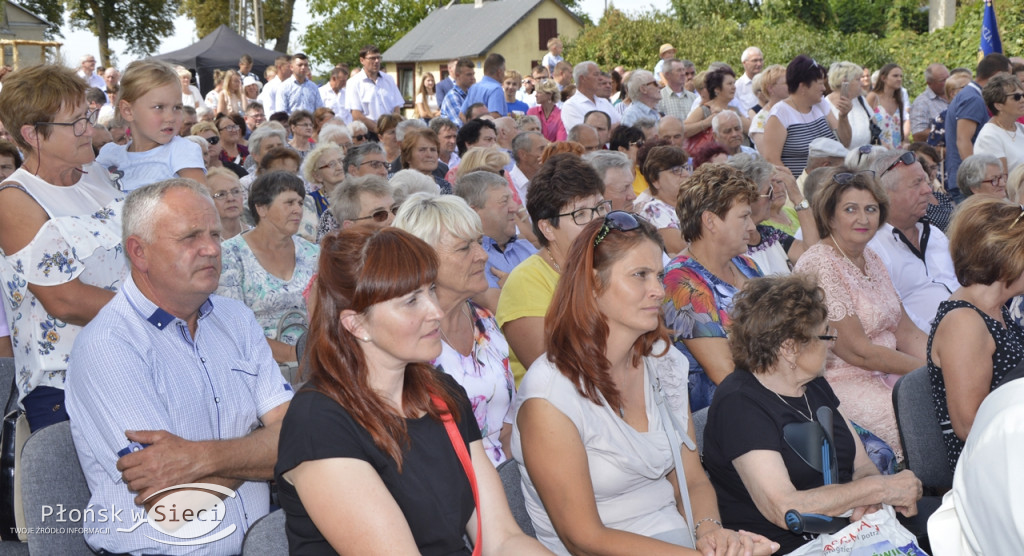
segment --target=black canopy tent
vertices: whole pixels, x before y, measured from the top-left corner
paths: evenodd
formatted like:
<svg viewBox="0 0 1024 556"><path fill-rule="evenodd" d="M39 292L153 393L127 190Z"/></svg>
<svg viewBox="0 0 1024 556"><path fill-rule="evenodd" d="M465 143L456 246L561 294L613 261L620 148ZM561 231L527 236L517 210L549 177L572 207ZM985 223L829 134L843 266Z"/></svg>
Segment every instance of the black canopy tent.
<svg viewBox="0 0 1024 556"><path fill-rule="evenodd" d="M199 87L204 96L214 88L213 77L213 69L237 69L240 56L248 54L254 59L253 72L264 82L263 73L266 68L273 65L276 57L283 53L263 48L247 40L225 25L222 25L196 43L180 50L154 56L152 58L185 67L197 74Z"/></svg>

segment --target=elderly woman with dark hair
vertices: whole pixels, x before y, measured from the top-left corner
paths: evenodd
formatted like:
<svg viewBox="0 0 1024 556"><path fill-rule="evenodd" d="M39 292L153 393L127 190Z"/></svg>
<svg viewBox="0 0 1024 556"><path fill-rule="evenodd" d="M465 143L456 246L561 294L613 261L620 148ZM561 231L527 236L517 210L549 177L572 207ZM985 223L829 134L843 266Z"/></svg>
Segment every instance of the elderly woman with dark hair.
<svg viewBox="0 0 1024 556"><path fill-rule="evenodd" d="M730 321L729 312L733 297L748 280L763 275L754 261L747 256L749 235L756 232L751 207L759 198L756 186L739 171L724 165L706 165L694 171L679 197L676 206L683 238L690 245L665 268L664 282L666 293L663 310L673 344L689 359L689 391L691 410L699 410L709 405L716 387L734 368L729 357L726 328Z"/></svg>
<svg viewBox="0 0 1024 556"><path fill-rule="evenodd" d="M1024 87L1015 75L999 74L990 79L983 90L983 97L992 116L978 133L973 152L991 154L999 158L1002 164L1004 173L1008 173L1024 161L1024 125L1018 121L1024 115Z"/></svg>
<svg viewBox="0 0 1024 556"><path fill-rule="evenodd" d="M616 211L587 225L573 243L545 323L546 352L531 366L520 388L512 452L519 464L527 509L543 545L559 554L769 554L778 548L762 537L723 528L717 501L699 460L686 393L686 360L670 347L658 309L665 291L660 281L663 251L655 227L628 213Z"/></svg>
<svg viewBox="0 0 1024 556"><path fill-rule="evenodd" d="M687 244L680 234L680 223L675 207L682 186L691 175L687 163L687 153L680 148L671 146L659 146L651 150L647 156L642 171L647 182L650 199L637 211L656 227L663 241L666 252L670 257L674 257L686 248Z"/></svg>
<svg viewBox="0 0 1024 556"><path fill-rule="evenodd" d="M297 236L303 211L303 200L306 194L302 179L292 173L279 171L263 174L252 184L248 203L256 227L222 243L222 271L217 294L240 300L254 311L257 321L261 324L275 360L288 380L294 380L297 363L295 344L308 328L308 318L302 293L316 269L320 247Z"/></svg>
<svg viewBox="0 0 1024 556"><path fill-rule="evenodd" d="M889 476L879 475L838 398L822 375L830 344L834 344L837 332L831 328L824 295L811 277L801 275L752 279L734 299L729 346L737 370L722 380L709 411L705 433L704 463L715 488L724 526L760 534L782 545L780 553L791 553L814 536L790 533L784 516L789 510L838 517L852 511L852 521L889 503L906 516L916 515L923 485L910 470ZM827 485L822 472L805 463L822 455L804 453L797 437L799 427L815 426L813 434L825 433L834 449L837 476ZM821 413L832 415L831 430L822 431Z"/></svg>
<svg viewBox="0 0 1024 556"><path fill-rule="evenodd" d="M377 120L377 133L380 140L380 145L384 147L386 160L392 161L400 157L401 153L401 145L397 138L397 127L404 119L401 115L393 114L384 114Z"/></svg>
<svg viewBox="0 0 1024 556"><path fill-rule="evenodd" d="M730 68L723 68L705 73L704 82L709 100L691 112L684 122L684 135L687 137L683 147L689 152L693 152L702 145L714 142L712 123L714 116L725 110L733 110L740 117L741 129L748 130L751 124L750 119L729 105L733 100L736 94L735 75Z"/></svg>
<svg viewBox="0 0 1024 556"><path fill-rule="evenodd" d="M1021 206L1002 200L979 195L970 197L958 208L949 232L949 248L957 278L962 285L948 300L940 303L928 342L928 367L938 420L942 429L950 469L954 470L980 405L989 392L1002 384L1004 377L1024 360L1024 330L1012 317L1007 307L1009 300L1024 294L1024 230Z"/></svg>
<svg viewBox="0 0 1024 556"><path fill-rule="evenodd" d="M838 397L843 402L845 416L879 437L892 449L897 459L902 460L902 450L892 403L892 386L900 376L924 365L927 338L906 313L882 260L867 244L886 220L889 209L888 196L877 182L872 171L851 172L845 167L838 167L829 182L813 195L813 208L816 224L821 241L807 250L797 263L795 270L815 275L825 292L830 325L837 328L839 339L831 349L834 355L827 360L825 376ZM872 454L879 469L892 469L892 463L884 449ZM904 159L896 157L893 166Z"/></svg>
<svg viewBox="0 0 1024 556"><path fill-rule="evenodd" d="M1007 174L1000 159L989 153L978 153L965 158L959 168L957 175L957 186L965 196L981 195L1004 200L1007 196L1006 190Z"/></svg>
<svg viewBox="0 0 1024 556"><path fill-rule="evenodd" d="M452 190L452 185L444 179L435 175L439 162L439 154L440 144L437 134L429 128L414 128L405 130L401 146L401 158L402 168L416 170L433 179L441 194L450 194Z"/></svg>
<svg viewBox="0 0 1024 556"><path fill-rule="evenodd" d="M288 144L304 158L307 153L312 149L315 144L313 139L314 125L313 115L309 112L305 110L297 110L292 112L288 119L287 126L291 134L291 138Z"/></svg>
<svg viewBox="0 0 1024 556"><path fill-rule="evenodd" d="M559 154L550 158L531 181L527 209L541 250L520 263L509 275L502 290L497 307L496 318L511 347L511 367L518 382L527 369L544 350L543 320L567 258L569 247L585 225L609 212L610 203L603 198L603 185L595 170L574 154Z"/></svg>
<svg viewBox="0 0 1024 556"><path fill-rule="evenodd" d="M0 273L8 325L15 348L15 381L19 398L32 431L68 419L64 403L64 382L72 345L82 327L89 323L116 292L128 272L122 246L120 216L124 198L111 181L109 172L96 162L92 144L94 113L89 111L85 96L86 84L74 71L59 65L39 65L15 71L4 78L4 91L0 99L0 120L26 158L24 164L0 184Z"/></svg>
<svg viewBox="0 0 1024 556"><path fill-rule="evenodd" d="M837 138L845 145L850 144L851 130L848 115L853 106L849 98L840 97L831 105L823 96L825 89L825 71L816 61L805 55L799 55L790 62L786 71L786 81L790 96L775 105L769 114L761 147L761 154L769 162L776 165L785 165L795 177L801 175L807 163L809 144L818 137ZM838 111L838 117L832 113L833 105Z"/></svg>

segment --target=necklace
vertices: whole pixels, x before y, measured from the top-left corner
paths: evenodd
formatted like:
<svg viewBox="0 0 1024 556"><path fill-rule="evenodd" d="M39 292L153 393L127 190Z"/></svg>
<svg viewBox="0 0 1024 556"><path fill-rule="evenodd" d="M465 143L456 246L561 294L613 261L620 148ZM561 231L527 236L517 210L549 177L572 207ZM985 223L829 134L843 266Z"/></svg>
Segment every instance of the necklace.
<svg viewBox="0 0 1024 556"><path fill-rule="evenodd" d="M847 261L851 263L868 281L872 281L872 278L863 270L854 263L845 253L838 244L836 240L832 237L828 238L831 240L833 244L839 251ZM866 259L865 262L866 265Z"/></svg>
<svg viewBox="0 0 1024 556"><path fill-rule="evenodd" d="M555 271L561 274L562 272L560 266L555 260L551 251L549 247L545 247L544 250L547 254L547 257Z"/></svg>
<svg viewBox="0 0 1024 556"><path fill-rule="evenodd" d="M1017 133L1017 129L1015 123L1012 127L1013 131L1008 130L1001 122L994 120L994 124L1001 129L1010 136L1012 142L1014 141Z"/></svg>
<svg viewBox="0 0 1024 556"><path fill-rule="evenodd" d="M802 416L812 422L814 421L812 417L813 413L810 407L808 399L805 391L802 397L805 402L807 408L808 414L805 415L800 409L792 405L783 398L778 393L773 390L768 389L773 393L786 405L796 411Z"/></svg>

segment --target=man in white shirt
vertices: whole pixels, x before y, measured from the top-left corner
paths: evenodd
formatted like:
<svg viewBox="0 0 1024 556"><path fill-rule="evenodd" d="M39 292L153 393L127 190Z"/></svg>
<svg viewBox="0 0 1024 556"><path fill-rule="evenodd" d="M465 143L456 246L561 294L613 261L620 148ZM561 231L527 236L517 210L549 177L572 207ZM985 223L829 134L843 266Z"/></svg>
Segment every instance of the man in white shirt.
<svg viewBox="0 0 1024 556"><path fill-rule="evenodd" d="M882 260L910 318L922 331L929 332L940 301L945 300L961 286L956 277L946 237L940 229L931 226L924 218L931 193L928 176L917 161L907 166L900 157L910 151L897 150L876 157L872 168L889 196L889 212L887 218L868 245Z"/></svg>
<svg viewBox="0 0 1024 556"><path fill-rule="evenodd" d="M330 75L329 82L319 88L320 95L324 106L332 110L337 118L341 118L346 124L351 123L352 119L351 114L345 106L346 86L350 74L347 66L339 65L332 69Z"/></svg>
<svg viewBox="0 0 1024 556"><path fill-rule="evenodd" d="M541 154L549 142L540 132L522 132L515 136L512 142L511 147L515 164L514 168L510 174L511 179L521 201L525 207L527 199L529 181L534 177L541 167Z"/></svg>
<svg viewBox="0 0 1024 556"><path fill-rule="evenodd" d="M585 115L592 110L600 110L608 115L612 122L613 127L620 122L620 114L607 99L597 96L601 71L596 62L586 61L575 66L573 70L573 78L576 82L577 92L562 105L562 122L566 129L571 129L576 126L583 123Z"/></svg>
<svg viewBox="0 0 1024 556"><path fill-rule="evenodd" d="M376 132L376 121L381 115L393 112L397 114L406 102L392 77L380 72L382 56L377 46L368 44L360 50L359 57L363 70L352 77L350 85L346 89L346 107L351 113L353 119L362 122L371 132Z"/></svg>
<svg viewBox="0 0 1024 556"><path fill-rule="evenodd" d="M89 87L95 87L102 90L106 87L103 79L100 75L96 74L95 70L97 63L93 55L87 54L82 56L79 69L77 74L85 80Z"/></svg>
<svg viewBox="0 0 1024 556"><path fill-rule="evenodd" d="M715 115L712 120L712 128L715 141L727 150L729 156L742 153L759 156L756 150L742 144L744 137L742 126L739 116L734 112L730 110L725 110Z"/></svg>
<svg viewBox="0 0 1024 556"><path fill-rule="evenodd" d="M266 114L270 115L282 110L277 105L277 92L283 82L292 76L291 66L291 56L287 55L282 55L275 58L275 66L277 73L275 77L269 80L262 90L258 99L263 106Z"/></svg>
<svg viewBox="0 0 1024 556"><path fill-rule="evenodd" d="M762 51L758 47L752 46L746 49L742 54L741 61L744 68L744 74L736 80L736 97L740 102L743 114L746 115L749 110L759 103L757 98L752 89L752 78L756 75L761 72L764 64L764 59Z"/></svg>

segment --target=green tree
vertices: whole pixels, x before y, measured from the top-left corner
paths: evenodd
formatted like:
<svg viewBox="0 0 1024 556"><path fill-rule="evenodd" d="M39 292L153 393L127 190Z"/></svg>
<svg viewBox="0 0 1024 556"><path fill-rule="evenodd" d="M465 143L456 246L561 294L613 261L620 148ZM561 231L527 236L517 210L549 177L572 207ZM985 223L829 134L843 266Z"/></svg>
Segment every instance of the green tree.
<svg viewBox="0 0 1024 556"><path fill-rule="evenodd" d="M294 0L261 0L261 4L264 23L264 37L268 40L275 40L274 51L287 52L291 30L294 4ZM202 37L217 29L221 25L231 25L229 0L182 0L179 10L181 14L185 15L195 22L198 36ZM253 30L255 23L251 18L246 23L246 31Z"/></svg>
<svg viewBox="0 0 1024 556"><path fill-rule="evenodd" d="M111 53L109 42L115 39L121 39L127 42L129 51L139 56L145 56L154 52L159 46L161 40L174 32L173 20L178 6L177 0L66 0L66 7L69 13L72 28L90 30L98 39L100 56L103 66L111 66Z"/></svg>
<svg viewBox="0 0 1024 556"><path fill-rule="evenodd" d="M683 25L702 25L714 19L729 19L741 23L745 23L759 16L761 4L758 0L672 0L672 9Z"/></svg>
<svg viewBox="0 0 1024 556"><path fill-rule="evenodd" d="M358 67L358 53L361 47L367 44L374 44L383 52L414 27L437 5L437 0L382 0L371 2L340 0L310 0L308 5L313 21L302 38L307 54L316 59L335 63L344 62Z"/></svg>

